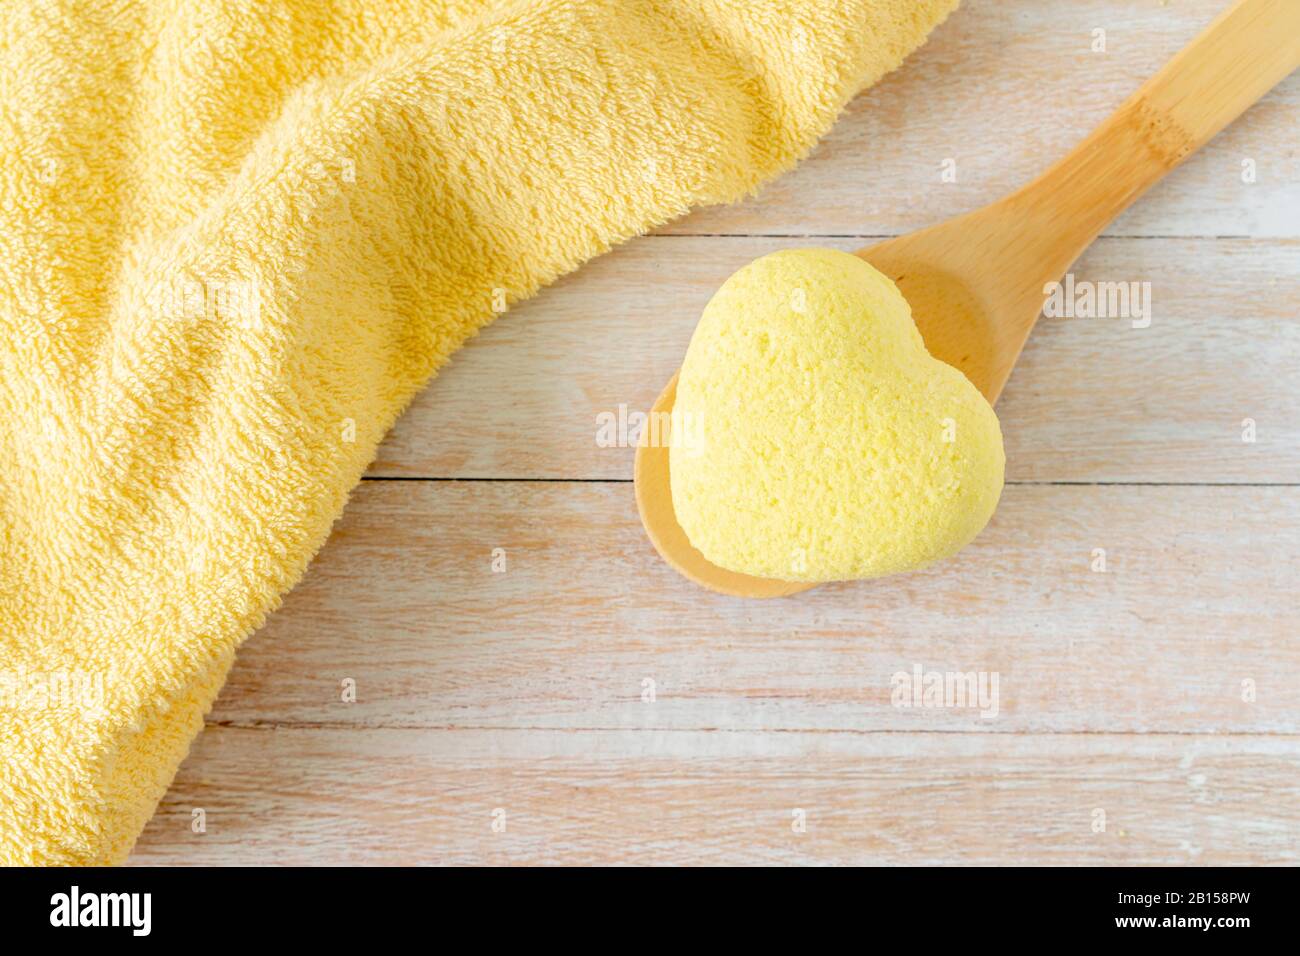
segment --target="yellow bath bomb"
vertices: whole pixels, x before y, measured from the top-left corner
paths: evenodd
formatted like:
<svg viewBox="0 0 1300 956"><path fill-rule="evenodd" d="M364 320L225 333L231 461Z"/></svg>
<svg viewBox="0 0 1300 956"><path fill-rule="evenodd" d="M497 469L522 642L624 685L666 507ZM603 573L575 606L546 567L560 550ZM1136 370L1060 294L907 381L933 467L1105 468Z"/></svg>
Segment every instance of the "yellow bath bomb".
<svg viewBox="0 0 1300 956"><path fill-rule="evenodd" d="M998 420L990 405L962 373L930 356L911 317L909 305L892 281L857 256L833 250L806 249L773 253L742 268L719 289L705 309L682 366L676 396L670 466L673 510L691 542L713 563L733 571L796 582L872 577L914 569L955 553L974 538L993 515L1003 485L1004 455Z"/></svg>

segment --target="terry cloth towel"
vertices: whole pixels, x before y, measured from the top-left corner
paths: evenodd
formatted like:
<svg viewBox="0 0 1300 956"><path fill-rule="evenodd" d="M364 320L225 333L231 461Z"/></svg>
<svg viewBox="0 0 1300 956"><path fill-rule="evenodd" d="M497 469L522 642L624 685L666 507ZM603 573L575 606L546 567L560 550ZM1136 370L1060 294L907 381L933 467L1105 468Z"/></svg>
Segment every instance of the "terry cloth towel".
<svg viewBox="0 0 1300 956"><path fill-rule="evenodd" d="M0 862L92 864L123 861L174 775L243 641L303 573L397 415L458 346L503 308L617 243L703 204L737 200L805 154L853 94L898 65L957 4L952 0L10 0L0 5Z"/></svg>

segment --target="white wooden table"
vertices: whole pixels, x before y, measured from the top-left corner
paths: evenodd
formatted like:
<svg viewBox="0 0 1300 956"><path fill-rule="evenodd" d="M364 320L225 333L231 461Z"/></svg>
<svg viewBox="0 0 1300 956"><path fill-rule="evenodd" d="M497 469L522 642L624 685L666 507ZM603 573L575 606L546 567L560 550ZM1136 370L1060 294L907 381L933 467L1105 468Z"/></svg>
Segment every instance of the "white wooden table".
<svg viewBox="0 0 1300 956"><path fill-rule="evenodd" d="M662 565L639 529L630 482L633 449L598 447L597 414L646 408L679 361L704 301L732 270L767 250L811 244L853 249L975 207L1024 182L1067 149L1212 18L1227 0L970 0L903 69L860 98L810 160L744 205L703 211L592 263L502 319L458 355L396 428L306 579L244 650L202 736L133 854L134 863L1296 863L1300 858L1300 138L1300 76L1291 78L1112 226L1073 270L1079 280L1152 282L1153 324L1139 331L1124 319L1043 319L998 406L1006 439L1008 486L992 526L958 559L914 576L826 587L781 602L745 602L700 592ZM919 665L928 671L997 673L1001 706L995 719L968 708L895 708L890 677ZM193 809L206 810L206 833L191 832ZM945 159L956 160L957 182L939 181ZM1094 29L1106 30L1106 52L1092 52ZM506 571L493 572L493 549L504 549ZM1255 420L1256 441L1242 441L1244 419ZM357 702L342 701L345 680L355 680Z"/></svg>

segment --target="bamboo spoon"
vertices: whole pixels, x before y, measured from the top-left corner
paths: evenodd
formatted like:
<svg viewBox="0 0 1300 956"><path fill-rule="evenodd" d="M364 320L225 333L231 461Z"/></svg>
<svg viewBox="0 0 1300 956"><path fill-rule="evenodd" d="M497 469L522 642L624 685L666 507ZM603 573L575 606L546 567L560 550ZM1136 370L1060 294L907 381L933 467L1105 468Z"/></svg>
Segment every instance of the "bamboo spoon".
<svg viewBox="0 0 1300 956"><path fill-rule="evenodd" d="M963 371L991 403L997 399L1042 308L1047 284L1057 281L1103 228L1157 181L1205 143L1300 65L1300 0L1238 0L1063 159L1030 184L991 205L940 224L861 250L856 253L894 280L911 305L913 316L931 355ZM815 585L749 576L716 567L692 546L675 518L670 491L668 446L660 441L660 447L638 446L634 469L636 500L648 537L669 565L696 583L725 595L769 597L796 593ZM667 421L675 403L676 374L653 405L652 420Z"/></svg>

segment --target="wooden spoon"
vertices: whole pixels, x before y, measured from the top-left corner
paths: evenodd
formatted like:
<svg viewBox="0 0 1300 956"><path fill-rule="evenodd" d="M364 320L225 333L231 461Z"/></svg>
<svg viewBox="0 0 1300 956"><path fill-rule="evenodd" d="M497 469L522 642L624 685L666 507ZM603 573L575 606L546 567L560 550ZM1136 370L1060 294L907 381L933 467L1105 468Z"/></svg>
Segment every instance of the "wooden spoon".
<svg viewBox="0 0 1300 956"><path fill-rule="evenodd" d="M886 241L856 253L894 280L911 305L912 313L931 355L962 370L992 403L997 399L1045 302L1046 286L1057 281L1104 227L1156 182L1300 65L1300 0L1240 0L1221 15L1076 148L1029 185L991 205L912 234ZM785 596L815 585L744 575L715 566L693 547L677 522L672 505L667 441L638 446L634 468L635 492L641 518L650 539L667 563L694 582L724 594L749 597ZM666 423L675 403L676 374L654 404L651 415Z"/></svg>

